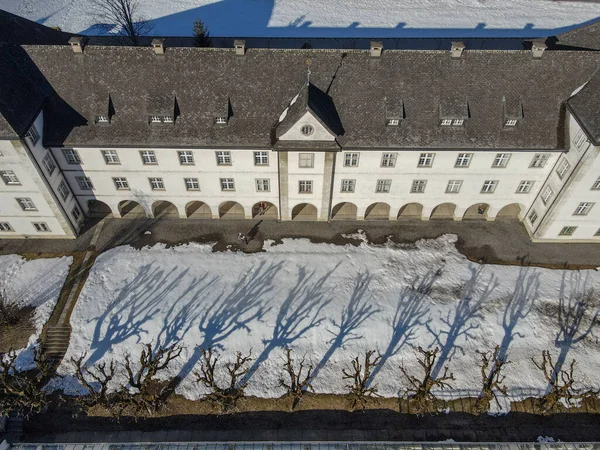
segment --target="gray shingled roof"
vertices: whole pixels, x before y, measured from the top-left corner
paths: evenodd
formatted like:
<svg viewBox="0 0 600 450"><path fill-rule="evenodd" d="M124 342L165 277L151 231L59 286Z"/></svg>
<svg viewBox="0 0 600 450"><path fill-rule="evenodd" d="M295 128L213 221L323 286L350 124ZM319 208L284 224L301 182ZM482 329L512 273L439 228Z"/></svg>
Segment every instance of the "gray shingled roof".
<svg viewBox="0 0 600 450"><path fill-rule="evenodd" d="M600 145L600 72L596 72L594 76L589 81L581 90L567 101L568 108L574 115L579 123L586 132L586 133L595 145Z"/></svg>
<svg viewBox="0 0 600 450"><path fill-rule="evenodd" d="M556 36L557 44L580 48L596 50L600 50L600 19L597 19L593 22L579 27Z"/></svg>
<svg viewBox="0 0 600 450"><path fill-rule="evenodd" d="M151 48L87 46L83 56L74 54L68 46L24 46L25 51L47 80L47 92L52 91L45 137L47 145L200 147L271 147L279 117L305 80L307 63L311 65L311 84L331 97L344 132L337 141L346 148L464 148L551 149L564 147L564 102L575 89L586 81L600 63L600 53L581 51L546 51L540 60L533 60L529 51L464 51L461 60L453 60L447 51L385 51L380 59L369 58L369 51L248 49L245 57L236 57L232 49L167 48L165 56L156 56ZM174 124L151 125L147 117L153 114L156 100L176 95L179 114ZM463 128L451 129L439 127L440 111L447 106L464 111L468 100L468 117ZM519 98L525 115L514 130L504 129L505 107L503 100L508 96ZM400 126L386 127L387 98L401 99L405 116ZM104 111L109 94L115 109L111 124L94 124L93 118ZM214 126L215 112L223 110L223 98L229 98L231 115L227 126ZM81 126L84 117L89 124Z"/></svg>

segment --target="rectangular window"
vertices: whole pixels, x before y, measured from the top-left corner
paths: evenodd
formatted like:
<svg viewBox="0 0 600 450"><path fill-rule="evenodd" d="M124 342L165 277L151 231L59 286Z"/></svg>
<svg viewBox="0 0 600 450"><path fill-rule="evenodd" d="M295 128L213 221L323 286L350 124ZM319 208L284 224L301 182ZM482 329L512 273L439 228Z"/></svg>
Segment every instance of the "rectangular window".
<svg viewBox="0 0 600 450"><path fill-rule="evenodd" d="M398 126L400 122L400 120L398 119L388 119L387 121L387 125L390 126Z"/></svg>
<svg viewBox="0 0 600 450"><path fill-rule="evenodd" d="M67 163L72 165L75 164L81 164L81 160L77 151L73 149L67 149L62 149L62 152L65 159Z"/></svg>
<svg viewBox="0 0 600 450"><path fill-rule="evenodd" d="M14 171L10 170L6 170L4 171L0 171L0 174L6 185L20 185L19 179L17 177L14 172Z"/></svg>
<svg viewBox="0 0 600 450"><path fill-rule="evenodd" d="M197 191L200 190L199 182L199 178L184 178L184 181L186 188L187 191L193 190Z"/></svg>
<svg viewBox="0 0 600 450"><path fill-rule="evenodd" d="M313 168L314 166L314 153L299 153L299 167L302 168Z"/></svg>
<svg viewBox="0 0 600 450"><path fill-rule="evenodd" d="M532 187L533 187L534 181L528 181L524 180L519 183L516 193L529 193Z"/></svg>
<svg viewBox="0 0 600 450"><path fill-rule="evenodd" d="M446 193L459 193L462 186L462 181L460 180L450 180L447 186Z"/></svg>
<svg viewBox="0 0 600 450"><path fill-rule="evenodd" d="M3 232L14 232L14 230L10 224L11 223L5 222L0 222L0 231Z"/></svg>
<svg viewBox="0 0 600 450"><path fill-rule="evenodd" d="M507 119L505 122L505 126L509 127L513 127L516 126L517 123L517 119Z"/></svg>
<svg viewBox="0 0 600 450"><path fill-rule="evenodd" d="M507 165L512 154L508 153L497 153L495 157L492 166L494 168L502 168L507 167Z"/></svg>
<svg viewBox="0 0 600 450"><path fill-rule="evenodd" d="M452 125L455 126L462 126L464 123L464 119L455 119L452 121Z"/></svg>
<svg viewBox="0 0 600 450"><path fill-rule="evenodd" d="M63 201L66 201L69 196L69 190L64 181L65 180L61 180L61 182L59 184L57 189Z"/></svg>
<svg viewBox="0 0 600 450"><path fill-rule="evenodd" d="M583 131L584 130L579 130L575 137L574 141L573 141L575 146L579 151L587 141L587 137Z"/></svg>
<svg viewBox="0 0 600 450"><path fill-rule="evenodd" d="M81 212L77 206L76 206L72 209L71 213L76 222L77 221L78 221L81 216Z"/></svg>
<svg viewBox="0 0 600 450"><path fill-rule="evenodd" d="M591 189L594 190L600 190L600 176L593 184Z"/></svg>
<svg viewBox="0 0 600 450"><path fill-rule="evenodd" d="M353 179L343 179L341 182L341 192L346 193L351 193L355 192L355 180Z"/></svg>
<svg viewBox="0 0 600 450"><path fill-rule="evenodd" d="M344 156L344 166L347 167L358 167L359 161L359 153L345 153Z"/></svg>
<svg viewBox="0 0 600 450"><path fill-rule="evenodd" d="M81 177L76 177L76 181L77 181L81 190L93 190L93 185L90 178L88 177L83 177L79 176Z"/></svg>
<svg viewBox="0 0 600 450"><path fill-rule="evenodd" d="M103 153L102 154L106 164L120 164L120 161L116 150L105 150L101 152Z"/></svg>
<svg viewBox="0 0 600 450"><path fill-rule="evenodd" d="M257 179L255 180L256 184L256 190L259 192L269 192L270 190L270 179Z"/></svg>
<svg viewBox="0 0 600 450"><path fill-rule="evenodd" d="M33 145L34 145L38 142L39 138L39 134L36 128L32 125L30 129L27 131L26 136L26 137L30 139Z"/></svg>
<svg viewBox="0 0 600 450"><path fill-rule="evenodd" d="M545 165L549 158L549 154L545 153L537 153L533 157L529 167L532 168L543 168Z"/></svg>
<svg viewBox="0 0 600 450"><path fill-rule="evenodd" d="M426 180L413 180L411 188L411 193L424 193L427 182Z"/></svg>
<svg viewBox="0 0 600 450"><path fill-rule="evenodd" d="M167 115L168 116L163 116L162 119L163 123L173 123L174 121L173 116Z"/></svg>
<svg viewBox="0 0 600 450"><path fill-rule="evenodd" d="M266 151L256 151L258 152L254 152L254 164L258 166L259 165L261 165L268 166L269 164L268 152Z"/></svg>
<svg viewBox="0 0 600 450"><path fill-rule="evenodd" d="M233 191L235 190L234 185L234 179L232 178L222 178L220 179L221 189L223 191Z"/></svg>
<svg viewBox="0 0 600 450"><path fill-rule="evenodd" d="M155 115L151 115L150 118L150 122L153 123L161 123L161 116Z"/></svg>
<svg viewBox="0 0 600 450"><path fill-rule="evenodd" d="M545 205L551 200L554 194L554 193L550 186L547 186L543 192L541 197L542 201Z"/></svg>
<svg viewBox="0 0 600 450"><path fill-rule="evenodd" d="M493 193L498 185L498 181L496 180L486 180L483 185L481 191L481 193Z"/></svg>
<svg viewBox="0 0 600 450"><path fill-rule="evenodd" d="M117 190L129 190L129 185L127 179L124 177L115 177L114 176L113 181Z"/></svg>
<svg viewBox="0 0 600 450"><path fill-rule="evenodd" d="M231 153L228 151L218 151L216 152L217 164L220 165L231 165L232 163L231 157Z"/></svg>
<svg viewBox="0 0 600 450"><path fill-rule="evenodd" d="M37 232L48 232L51 230L45 222L32 222L32 223L34 227Z"/></svg>
<svg viewBox="0 0 600 450"><path fill-rule="evenodd" d="M22 210L27 211L37 211L37 209L31 198L16 198L17 201L22 209Z"/></svg>
<svg viewBox="0 0 600 450"><path fill-rule="evenodd" d="M559 233L559 236L572 236L576 230L577 228L577 226L564 226Z"/></svg>
<svg viewBox="0 0 600 450"><path fill-rule="evenodd" d="M448 126L452 125L452 120L450 119L442 119L440 123L440 125L444 126Z"/></svg>
<svg viewBox="0 0 600 450"><path fill-rule="evenodd" d="M305 181L299 181L299 193L312 193L313 183L314 182L307 180L303 180Z"/></svg>
<svg viewBox="0 0 600 450"><path fill-rule="evenodd" d="M391 188L391 184L392 180L386 179L380 179L382 180L377 180L376 189L376 193L389 193Z"/></svg>
<svg viewBox="0 0 600 450"><path fill-rule="evenodd" d="M108 116L104 115L98 115L96 118L96 122L99 123L108 123L109 121L109 120Z"/></svg>
<svg viewBox="0 0 600 450"><path fill-rule="evenodd" d="M455 167L468 167L470 164L472 156L472 153L459 153L457 159L455 163Z"/></svg>
<svg viewBox="0 0 600 450"><path fill-rule="evenodd" d="M576 215L587 215L595 203L591 202L581 202L576 208L573 214Z"/></svg>
<svg viewBox="0 0 600 450"><path fill-rule="evenodd" d="M43 158L42 163L46 170L48 174L48 177L52 175L56 167L52 157L50 153L47 153L45 157Z"/></svg>
<svg viewBox="0 0 600 450"><path fill-rule="evenodd" d="M192 151L178 151L179 160L181 165L194 165L194 160Z"/></svg>
<svg viewBox="0 0 600 450"><path fill-rule="evenodd" d="M397 157L397 153L382 153L381 167L395 167Z"/></svg>
<svg viewBox="0 0 600 450"><path fill-rule="evenodd" d="M159 177L152 177L148 179L152 190L164 190L165 188L163 179Z"/></svg>
<svg viewBox="0 0 600 450"><path fill-rule="evenodd" d="M556 170L557 175L562 179L571 167L570 163L565 159L563 159Z"/></svg>
<svg viewBox="0 0 600 450"><path fill-rule="evenodd" d="M418 167L431 167L435 154L433 153L421 153L419 159L418 163Z"/></svg>
<svg viewBox="0 0 600 450"><path fill-rule="evenodd" d="M529 220L532 225L537 221L538 217L538 215L536 211L534 210L532 210L528 217Z"/></svg>
<svg viewBox="0 0 600 450"><path fill-rule="evenodd" d="M227 122L226 118L224 117L216 117L215 119L215 123L218 124L226 124Z"/></svg>
<svg viewBox="0 0 600 450"><path fill-rule="evenodd" d="M144 165L157 164L157 159L154 151L141 151L140 154Z"/></svg>

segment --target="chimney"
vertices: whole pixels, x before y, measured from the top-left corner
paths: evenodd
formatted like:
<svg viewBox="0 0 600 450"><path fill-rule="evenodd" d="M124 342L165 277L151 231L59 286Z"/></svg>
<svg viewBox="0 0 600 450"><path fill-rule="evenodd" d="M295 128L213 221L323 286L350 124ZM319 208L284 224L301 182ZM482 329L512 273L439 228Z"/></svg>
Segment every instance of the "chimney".
<svg viewBox="0 0 600 450"><path fill-rule="evenodd" d="M540 39L532 41L532 49L531 47L532 57L535 59L539 59L543 56L542 55L547 47L545 43L545 39Z"/></svg>
<svg viewBox="0 0 600 450"><path fill-rule="evenodd" d="M383 42L379 41L370 41L370 56L373 57L381 57L383 46Z"/></svg>
<svg viewBox="0 0 600 450"><path fill-rule="evenodd" d="M75 54L82 54L85 43L85 38L81 36L75 36L71 38L70 38L68 42L70 45L72 49Z"/></svg>
<svg viewBox="0 0 600 450"><path fill-rule="evenodd" d="M454 41L452 42L451 43L451 56L456 59L461 58L463 52L466 47L463 41Z"/></svg>
<svg viewBox="0 0 600 450"><path fill-rule="evenodd" d="M153 48L156 55L164 55L165 50L164 43L164 39L163 39L156 38L151 41L151 44Z"/></svg>
<svg viewBox="0 0 600 450"><path fill-rule="evenodd" d="M234 40L234 44L235 52L236 56L244 56L245 52L246 41L244 40Z"/></svg>

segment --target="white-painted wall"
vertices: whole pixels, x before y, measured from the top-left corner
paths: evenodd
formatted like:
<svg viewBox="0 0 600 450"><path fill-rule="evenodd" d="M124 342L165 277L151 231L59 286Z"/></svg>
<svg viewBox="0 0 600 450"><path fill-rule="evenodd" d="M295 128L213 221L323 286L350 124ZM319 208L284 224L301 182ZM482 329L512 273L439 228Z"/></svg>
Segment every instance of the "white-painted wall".
<svg viewBox="0 0 600 450"><path fill-rule="evenodd" d="M312 113L307 111L301 119L291 128L279 138L279 140L288 141L334 141L335 137L312 115ZM304 125L309 125L313 127L314 132L310 135L305 135L300 131Z"/></svg>

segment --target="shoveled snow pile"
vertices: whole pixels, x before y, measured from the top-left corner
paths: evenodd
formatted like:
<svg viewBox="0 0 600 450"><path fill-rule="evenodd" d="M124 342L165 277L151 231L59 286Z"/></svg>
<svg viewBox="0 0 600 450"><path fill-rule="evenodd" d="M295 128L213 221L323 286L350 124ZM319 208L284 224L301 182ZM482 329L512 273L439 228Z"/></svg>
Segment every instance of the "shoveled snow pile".
<svg viewBox="0 0 600 450"><path fill-rule="evenodd" d="M281 356L285 347L291 347L298 356L305 355L315 366L314 391L322 393L345 393L345 383L341 368L348 367L352 358L374 348L382 355L380 370L375 372L373 380L383 396L395 396L407 386L397 366L402 365L417 375L416 346L441 348L434 375L447 366L457 379L445 397L477 395L480 384L480 357L475 350L490 351L498 344L513 363L506 366L506 383L513 399L539 394L546 388L543 377L530 358L541 359L542 350L550 350L556 361L577 360L577 379L583 387L600 385L599 346L589 326L598 307L597 301L581 301L579 294L600 288L600 273L595 271L572 271L478 264L469 261L455 249L456 236L448 235L410 245L370 245L356 235L358 246L339 246L286 238L280 246L269 243L264 253L212 252L210 245L189 244L167 249L163 245L139 250L126 246L107 251L97 259L73 313L71 344L58 372L66 377L55 384L71 393L79 392L69 359L87 353L87 364L119 359L128 351L136 361L142 342L168 346L180 342L185 348L180 359L173 362L167 374L184 377L177 391L191 399L198 399L207 391L195 381L194 370L199 370L201 348L217 348L226 362L238 351L255 356L246 394L273 398L283 393L277 382L283 373Z"/></svg>
<svg viewBox="0 0 600 450"><path fill-rule="evenodd" d="M0 256L0 289L6 297L8 301L15 302L23 306L30 306L35 308L33 318L35 333L30 336L27 349L31 349L35 345L44 325L49 318L55 306L68 273L69 267L72 261L72 257L66 257L47 259L38 259L29 261L18 255ZM19 349L21 353L17 361L19 368L25 368L30 364L32 356L30 352Z"/></svg>

